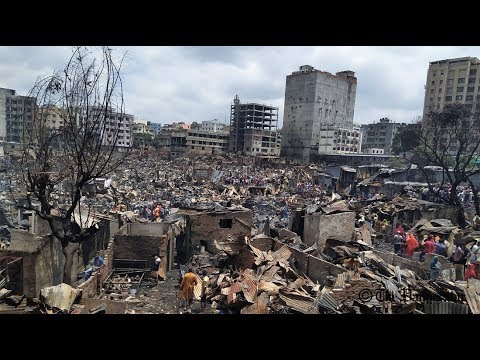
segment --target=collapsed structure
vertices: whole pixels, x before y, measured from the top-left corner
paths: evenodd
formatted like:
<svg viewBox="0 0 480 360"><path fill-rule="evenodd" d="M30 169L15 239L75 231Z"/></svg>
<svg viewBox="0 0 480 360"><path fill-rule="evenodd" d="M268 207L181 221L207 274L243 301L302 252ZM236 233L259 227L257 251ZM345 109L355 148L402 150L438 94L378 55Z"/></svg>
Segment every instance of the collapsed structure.
<svg viewBox="0 0 480 360"><path fill-rule="evenodd" d="M155 155L132 158L108 178L95 180L88 185L80 203L93 211L100 228L94 237L84 242L72 268L78 281L70 286L62 283L63 257L60 243L51 235L48 227L31 213L9 210L0 219L6 228L0 233L5 249L0 250L0 313L38 312L43 313L179 313L185 311L178 297L180 278L191 266L199 278L193 294L198 301L202 292L200 275L204 269L209 277L207 296L210 312L253 314L280 313L480 313L480 281L474 278L465 281L448 260L454 246L464 243L470 246L480 235L476 230L478 219L471 218L471 228L460 229L455 225L457 208L418 198L421 193L408 178L422 183L421 175L413 169L398 170L379 165L352 167L291 164L287 168L283 160L212 155L191 160L183 157L171 162ZM393 253L392 237L398 225L415 235L420 243L424 235L431 234L444 238L448 245L447 257L439 255L442 276L434 281L430 280L432 254L426 254L424 262L419 261L420 247L409 257ZM96 251L100 251L104 264L85 279L83 274ZM155 254L161 257L160 283L155 286L150 276ZM162 208L162 216L153 221L144 211L158 205ZM10 209L6 187L0 198L3 209ZM60 190L58 202L66 201ZM8 175L15 182L15 174Z"/></svg>

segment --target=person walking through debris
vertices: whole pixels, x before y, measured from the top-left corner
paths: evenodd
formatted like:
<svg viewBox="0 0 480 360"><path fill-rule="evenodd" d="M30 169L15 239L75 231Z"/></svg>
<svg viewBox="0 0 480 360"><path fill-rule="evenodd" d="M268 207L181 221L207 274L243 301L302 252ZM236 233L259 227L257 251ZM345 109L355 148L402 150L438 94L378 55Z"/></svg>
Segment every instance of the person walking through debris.
<svg viewBox="0 0 480 360"><path fill-rule="evenodd" d="M443 238L439 240L440 241L436 244L435 245L435 254L440 255L447 257L447 247L445 243L445 239Z"/></svg>
<svg viewBox="0 0 480 360"><path fill-rule="evenodd" d="M201 313L205 313L207 302L207 298L206 300L207 295L207 291L209 280L209 278L206 270L203 270L202 275L202 289L200 301L201 307Z"/></svg>
<svg viewBox="0 0 480 360"><path fill-rule="evenodd" d="M394 250L395 254L396 254L400 255L402 252L403 246L405 242L405 240L400 231L397 231L396 235L393 238Z"/></svg>
<svg viewBox="0 0 480 360"><path fill-rule="evenodd" d="M154 255L154 262L152 265L151 270L151 274L154 279L155 277L156 285L158 284L159 272L160 267L161 259L158 255Z"/></svg>
<svg viewBox="0 0 480 360"><path fill-rule="evenodd" d="M463 277L465 272L465 268L466 262L468 258L468 251L466 248L465 244L460 244L462 245L457 245L453 254L452 255L452 261L454 265L455 273L455 279L458 280L463 280Z"/></svg>
<svg viewBox="0 0 480 360"><path fill-rule="evenodd" d="M437 255L434 255L430 264L430 280L437 280L438 277L440 273L441 268L441 264L440 263Z"/></svg>
<svg viewBox="0 0 480 360"><path fill-rule="evenodd" d="M185 307L191 307L193 301L194 293L194 286L197 285L197 278L195 274L193 273L193 269L189 267L189 270L184 276L181 283L180 288L181 294L180 292L181 297L185 302Z"/></svg>
<svg viewBox="0 0 480 360"><path fill-rule="evenodd" d="M419 245L418 241L412 233L408 233L406 239L406 248L405 253L407 257L412 257L415 250L416 249L420 246Z"/></svg>
<svg viewBox="0 0 480 360"><path fill-rule="evenodd" d="M425 255L429 253L434 253L435 251L435 244L434 240L433 235L429 234L427 238L424 243L424 247L422 252L419 257L420 262L423 262L425 259Z"/></svg>

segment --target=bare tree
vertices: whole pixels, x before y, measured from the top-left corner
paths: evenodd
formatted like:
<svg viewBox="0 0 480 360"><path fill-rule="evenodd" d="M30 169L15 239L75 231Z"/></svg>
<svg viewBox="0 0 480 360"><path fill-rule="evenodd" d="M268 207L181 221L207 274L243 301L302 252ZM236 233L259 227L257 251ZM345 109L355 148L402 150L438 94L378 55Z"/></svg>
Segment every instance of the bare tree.
<svg viewBox="0 0 480 360"><path fill-rule="evenodd" d="M480 113L476 107L464 104L456 103L446 105L442 111L432 111L421 121L421 130L415 133L404 133L396 138L396 153L403 153L403 158L418 165L426 177L429 189L436 199L440 199L459 208L458 222L461 227L466 225L464 204L459 197L457 191L460 184L465 183L473 184L471 180L474 175L480 173L480 169L477 165L480 156L479 152L480 142ZM442 171L441 181L437 180L432 172L427 169L428 165L440 167ZM477 189L472 185L474 199L477 215L480 215ZM443 185L447 185L451 188L449 193L442 191Z"/></svg>
<svg viewBox="0 0 480 360"><path fill-rule="evenodd" d="M94 207L82 205L81 200L85 193L85 187L96 178L103 177L117 168L128 155L128 150L120 154L115 151L117 136L120 129L120 120L125 114L124 110L123 89L120 73L124 55L116 61L111 48L91 49L83 47L75 47L66 67L50 76L37 80L29 95L36 99L32 117L24 116L24 122L22 138L22 157L19 163L22 184L24 188L24 199L15 199L18 205L25 209L34 211L38 217L47 221L54 236L61 242L65 260L63 283L72 284L71 275L73 256L80 246L81 242L91 237L99 227L94 220Z"/></svg>

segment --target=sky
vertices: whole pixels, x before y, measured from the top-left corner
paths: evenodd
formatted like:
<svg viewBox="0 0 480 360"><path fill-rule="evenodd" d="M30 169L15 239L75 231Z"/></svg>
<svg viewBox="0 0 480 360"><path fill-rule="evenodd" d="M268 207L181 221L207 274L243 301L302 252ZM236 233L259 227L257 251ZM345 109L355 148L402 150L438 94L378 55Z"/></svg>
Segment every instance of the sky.
<svg viewBox="0 0 480 360"><path fill-rule="evenodd" d="M188 122L217 119L229 123L230 107L234 97L238 93L241 102L251 102L262 103L279 107L279 126L283 124L283 112L286 76L297 70L302 65L311 65L320 70L334 73L345 70L354 71L358 82L353 122L360 124L371 123L385 116L396 122L409 122L422 114L425 82L430 61L467 56L480 57L480 47L425 47L421 46L405 47L368 46L306 47L257 46L253 47L238 46L180 47L153 46L149 47L112 47L117 55L126 53L122 74L126 112L142 119L164 124L181 121ZM29 47L5 47L0 47L0 87L15 89L19 95L26 95L39 76L45 76L63 68L72 53L72 47L47 46Z"/></svg>

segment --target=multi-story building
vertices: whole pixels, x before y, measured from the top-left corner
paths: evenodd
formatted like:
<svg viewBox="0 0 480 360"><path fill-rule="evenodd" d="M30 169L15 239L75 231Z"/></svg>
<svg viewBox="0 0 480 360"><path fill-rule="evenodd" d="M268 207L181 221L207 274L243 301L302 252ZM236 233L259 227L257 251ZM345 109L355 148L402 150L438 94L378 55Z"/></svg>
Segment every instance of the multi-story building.
<svg viewBox="0 0 480 360"><path fill-rule="evenodd" d="M319 140L318 151L319 154L353 154L361 152L362 137L362 133L359 127L345 128L341 128L333 126L321 126L319 134L320 134Z"/></svg>
<svg viewBox="0 0 480 360"><path fill-rule="evenodd" d="M31 97L16 95L16 91L11 89L0 88L0 141L17 142L22 141L22 137L24 126L32 126L32 118L36 105L36 98Z"/></svg>
<svg viewBox="0 0 480 360"><path fill-rule="evenodd" d="M275 107L262 104L252 103L242 104L237 94L231 107L230 132L230 142L229 147L231 152L238 153L243 153L250 156L279 156L280 150L277 139L278 135L277 127L278 125L278 107Z"/></svg>
<svg viewBox="0 0 480 360"><path fill-rule="evenodd" d="M144 134L150 136L152 139L155 135L155 132L151 127L147 125L147 121L142 121L135 117L132 131L135 137L136 134Z"/></svg>
<svg viewBox="0 0 480 360"><path fill-rule="evenodd" d="M457 102L470 105L480 102L480 60L475 57L464 57L460 58L448 59L430 62L426 80L423 117L424 119L432 110L442 110L445 105Z"/></svg>
<svg viewBox="0 0 480 360"><path fill-rule="evenodd" d="M56 106L43 106L40 110L40 112L44 118L46 128L57 130L65 126L65 122L66 116L65 111Z"/></svg>
<svg viewBox="0 0 480 360"><path fill-rule="evenodd" d="M155 135L159 134L161 131L162 125L160 123L156 123L149 121L147 121L147 125L153 130Z"/></svg>
<svg viewBox="0 0 480 360"><path fill-rule="evenodd" d="M198 129L178 129L163 131L158 135L159 143L159 147L161 152L169 154L173 158L203 155L224 154L228 152L229 133L225 132L219 132L205 131Z"/></svg>
<svg viewBox="0 0 480 360"><path fill-rule="evenodd" d="M82 120L86 121L93 121L98 125L94 127L97 134L102 140L102 143L106 145L114 145L119 148L128 148L133 146L133 130L134 116L128 114L117 112L112 108L109 108L106 112L100 107L91 107L89 111L90 115L87 119L85 115Z"/></svg>
<svg viewBox="0 0 480 360"><path fill-rule="evenodd" d="M282 156L306 162L310 161L311 156L318 153L320 140L320 126L336 127L344 129L352 129L355 103L357 80L353 71L342 71L335 74L318 70L309 65L305 65L286 77L286 83L282 146Z"/></svg>
<svg viewBox="0 0 480 360"><path fill-rule="evenodd" d="M392 154L392 150L393 140L395 136L402 128L406 126L406 123L396 123L387 118L381 118L378 123L369 124L365 124L361 125L361 129L363 133L362 147L365 153L367 149L373 148L378 149L384 149L384 154Z"/></svg>
<svg viewBox="0 0 480 360"><path fill-rule="evenodd" d="M225 125L223 123L219 123L216 119L212 121L202 121L202 123L200 125L200 129L204 131L219 132L223 132L224 130Z"/></svg>

